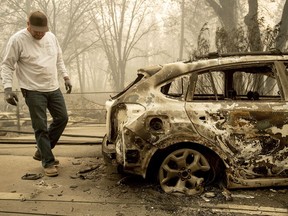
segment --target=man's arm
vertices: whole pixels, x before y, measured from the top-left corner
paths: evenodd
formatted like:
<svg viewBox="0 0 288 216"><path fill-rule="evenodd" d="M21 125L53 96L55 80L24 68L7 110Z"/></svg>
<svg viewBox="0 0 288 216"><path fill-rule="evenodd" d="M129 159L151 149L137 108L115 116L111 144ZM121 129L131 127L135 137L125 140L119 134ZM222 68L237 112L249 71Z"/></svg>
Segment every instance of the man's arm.
<svg viewBox="0 0 288 216"><path fill-rule="evenodd" d="M18 98L16 94L12 91L12 86L13 74L15 70L15 66L19 58L19 56L18 47L16 42L13 37L8 41L4 55L3 60L1 67L1 77L4 88L4 95L5 99L9 104L14 105L16 106L18 102Z"/></svg>
<svg viewBox="0 0 288 216"><path fill-rule="evenodd" d="M64 78L65 77L69 77L68 73L65 66L62 53L62 50L56 37L55 38L56 42L57 56L57 62L56 64L58 73Z"/></svg>
<svg viewBox="0 0 288 216"><path fill-rule="evenodd" d="M61 74L63 78L65 83L65 87L67 91L68 94L70 94L72 90L72 86L71 81L67 72L64 62L62 54L62 50L57 39L58 38L54 38L56 39L57 51L57 71Z"/></svg>
<svg viewBox="0 0 288 216"><path fill-rule="evenodd" d="M1 73L2 83L4 87L4 89L8 88L12 88L13 74L14 73L16 64L19 58L19 49L17 43L14 38L15 37L11 37L7 44L4 54L2 63L1 68Z"/></svg>

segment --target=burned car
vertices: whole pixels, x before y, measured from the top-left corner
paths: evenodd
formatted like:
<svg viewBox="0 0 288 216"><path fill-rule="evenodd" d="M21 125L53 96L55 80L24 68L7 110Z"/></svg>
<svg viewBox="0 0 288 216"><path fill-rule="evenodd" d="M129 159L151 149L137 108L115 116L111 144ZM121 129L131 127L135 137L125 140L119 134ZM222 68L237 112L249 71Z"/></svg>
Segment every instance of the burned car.
<svg viewBox="0 0 288 216"><path fill-rule="evenodd" d="M202 192L206 185L221 180L227 188L245 188L275 186L288 186L288 53L262 52L251 53L217 54L206 56L189 62L178 62L139 69L137 78L121 92L106 102L107 115L106 120L107 133L103 140L102 151L106 159L116 163L125 172L156 179L164 191L168 193L180 193L191 195Z"/></svg>

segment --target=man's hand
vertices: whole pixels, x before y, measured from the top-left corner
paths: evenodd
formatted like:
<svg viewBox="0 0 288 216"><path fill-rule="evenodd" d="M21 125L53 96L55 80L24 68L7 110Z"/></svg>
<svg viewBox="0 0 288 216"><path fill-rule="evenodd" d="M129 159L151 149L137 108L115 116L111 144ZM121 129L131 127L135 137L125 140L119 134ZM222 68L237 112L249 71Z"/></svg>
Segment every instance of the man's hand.
<svg viewBox="0 0 288 216"><path fill-rule="evenodd" d="M12 90L12 88L5 88L4 91L5 95L5 99L8 103L12 105L17 106L18 101L18 97L17 96Z"/></svg>
<svg viewBox="0 0 288 216"><path fill-rule="evenodd" d="M67 91L66 93L70 94L72 90L72 85L70 80L69 77L64 77L65 85L65 87Z"/></svg>

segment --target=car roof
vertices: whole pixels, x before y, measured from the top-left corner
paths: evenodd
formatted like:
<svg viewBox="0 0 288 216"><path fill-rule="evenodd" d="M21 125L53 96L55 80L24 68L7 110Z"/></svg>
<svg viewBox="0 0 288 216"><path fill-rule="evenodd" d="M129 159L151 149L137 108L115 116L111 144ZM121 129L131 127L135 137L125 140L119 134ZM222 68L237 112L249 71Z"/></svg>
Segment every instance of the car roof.
<svg viewBox="0 0 288 216"><path fill-rule="evenodd" d="M219 66L224 65L222 66L227 66L235 64L252 63L261 63L277 61L288 61L288 52L283 53L279 52L273 52L259 52L237 53L227 53L223 54L213 53L203 56L199 56L192 60L171 63L138 69L138 73L145 73L148 77L156 75L157 79L156 83L165 81L175 77L181 74L184 74L193 71L204 69L208 69L211 67Z"/></svg>
<svg viewBox="0 0 288 216"><path fill-rule="evenodd" d="M195 55L194 57L197 59L201 59L206 58L206 59L226 57L237 56L261 56L265 55L274 56L283 56L288 55L288 52L282 52L278 50L274 49L276 50L267 51L263 51L245 52L239 52L223 53L213 52L209 53L206 55Z"/></svg>

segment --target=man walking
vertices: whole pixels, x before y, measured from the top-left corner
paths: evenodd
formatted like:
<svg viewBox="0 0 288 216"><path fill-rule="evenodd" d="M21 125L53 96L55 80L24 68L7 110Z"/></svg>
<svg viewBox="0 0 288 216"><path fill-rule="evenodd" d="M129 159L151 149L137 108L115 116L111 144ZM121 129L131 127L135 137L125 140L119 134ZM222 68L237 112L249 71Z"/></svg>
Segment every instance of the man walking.
<svg viewBox="0 0 288 216"><path fill-rule="evenodd" d="M37 160L41 160L44 171L47 176L58 176L57 164L60 162L54 156L52 151L63 132L68 122L68 115L64 99L59 87L58 75L62 77L64 80L67 93L71 93L72 87L68 74L66 70L62 56L62 52L57 39L53 33L49 32L47 18L45 14L39 11L35 11L30 14L27 23L27 28L21 30L10 37L3 57L3 61L1 67L1 76L4 87L5 99L9 104L17 105L18 100L17 96L12 90L12 84L13 74L15 70L21 91L27 105L28 106L37 145L37 150L33 158ZM51 115L53 120L49 127L47 125L47 117L46 113L47 109Z"/></svg>

